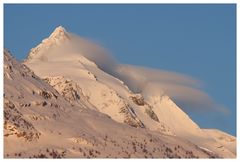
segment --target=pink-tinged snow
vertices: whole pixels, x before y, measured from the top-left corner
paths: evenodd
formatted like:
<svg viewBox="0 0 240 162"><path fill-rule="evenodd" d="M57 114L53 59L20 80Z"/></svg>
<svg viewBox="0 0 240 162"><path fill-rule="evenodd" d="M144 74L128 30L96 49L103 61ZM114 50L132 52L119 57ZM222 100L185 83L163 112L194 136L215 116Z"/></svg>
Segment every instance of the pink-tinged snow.
<svg viewBox="0 0 240 162"><path fill-rule="evenodd" d="M64 98L52 87L37 76L27 67L19 63L11 57L8 51L4 51L4 143L4 157L7 158L95 158L172 158L199 158L219 157L216 154L207 152L193 144L183 139L173 136L164 135L158 132L154 132L146 129L132 127L126 124L122 124L114 121L108 116L97 111L84 107L87 105L73 105ZM60 82L64 78L59 78Z"/></svg>
<svg viewBox="0 0 240 162"><path fill-rule="evenodd" d="M48 79L48 83L59 93L64 97L65 91L71 95L66 97L71 104L68 116L71 116L71 120L68 118L61 119L58 123L54 121L53 127L61 130L61 125L68 127L61 132L63 132L79 133L83 130L87 132L94 130L102 132L93 138L100 138L104 136L104 132L110 133L108 137L112 137L113 141L119 139L118 144L123 142L120 138L132 140L128 138L132 131L133 134L141 132L139 136L144 136L144 132L151 132L164 142L165 138L167 141L185 144L190 143L198 145L190 148L203 151L206 154L215 154L221 157L235 157L234 147L235 141L228 141L224 143L211 133L202 130L199 126L190 119L188 115L184 112L172 101L170 97L162 93L162 95L151 94L149 91L145 91L140 94L135 94L119 79L101 70L96 63L84 57L86 54L101 52L102 48L83 39L66 32L61 26L52 33L50 37L46 39L39 45L31 51L28 58L24 63L37 75L43 79ZM70 136L64 136L64 139L69 139L68 142L74 142L84 144L88 143L80 137L76 139ZM70 48L76 46L76 42L81 42L77 51ZM86 112L86 116L90 116L88 120L85 120L82 112ZM102 116L97 119L94 115L90 115L93 111L95 115ZM73 123L85 123L83 127L78 125ZM119 137L122 134L127 132L128 135ZM66 80L72 84L67 86ZM129 127L127 124L131 125L138 128ZM45 136L48 141L49 133ZM146 137L138 137L142 140ZM8 91L15 91L10 88ZM73 151L73 154L80 155ZM25 89L30 89L26 85ZM104 152L110 151L113 154L111 149ZM42 122L40 127L43 127ZM143 156L137 154L136 156ZM81 41L75 41L76 39ZM59 144L56 140L58 146Z"/></svg>

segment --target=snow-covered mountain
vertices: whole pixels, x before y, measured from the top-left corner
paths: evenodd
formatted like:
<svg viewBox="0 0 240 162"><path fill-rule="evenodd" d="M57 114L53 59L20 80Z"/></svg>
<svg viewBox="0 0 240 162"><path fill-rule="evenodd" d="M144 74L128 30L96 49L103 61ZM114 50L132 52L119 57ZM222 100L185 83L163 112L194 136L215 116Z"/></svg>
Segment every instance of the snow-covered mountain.
<svg viewBox="0 0 240 162"><path fill-rule="evenodd" d="M126 124L122 124L114 121L109 116L92 109L92 105L86 105L75 102L78 98L74 90L70 88L71 81L65 79L64 90L59 93L51 86L37 76L27 67L23 64L18 63L10 54L6 49L4 52L4 157L7 158L118 158L173 158L215 158L220 155L207 151L188 141L177 137L163 135L163 134L145 129L135 128ZM62 82L61 78L53 79ZM75 83L72 87L75 89Z"/></svg>
<svg viewBox="0 0 240 162"><path fill-rule="evenodd" d="M52 143L55 149L62 149L68 157L83 157L68 147L76 143L81 147L87 143L89 143L88 139L82 140L82 137L77 138L76 135L83 131L88 134L86 138L98 139L100 143L104 141L106 142L104 133L109 133L107 137L116 142L109 146L104 145L100 147L93 147L97 150L107 149L99 157L123 157L125 153L113 153L116 144L116 149L124 148L126 156L137 157L145 157L138 148L141 144L134 145L133 152L126 148L125 143L133 142L132 135L142 140L148 135L158 137L160 143L151 144L148 147L153 149L150 157L166 157L164 151L161 151L155 154L157 148L161 150L162 146L161 141L167 146L177 144L187 150L191 150L193 154L199 157L235 157L236 140L233 136L230 140L220 140L217 135L209 130L203 130L184 112L166 94L154 95L143 93L133 93L124 82L104 71L89 56L104 51L101 47L72 34L68 32L61 26L54 30L52 34L36 47L32 49L23 64L17 63L5 50L6 59L4 73L5 85L4 89L5 101L5 111L12 103L16 109L21 115L23 120L30 123L33 128L31 129L37 136L35 140L36 143L44 139L46 141L41 143L42 147L46 148L46 142L55 136L54 132L60 130L60 138L64 143ZM18 140L11 133L11 136L5 136L5 148L9 148L15 142L23 144L23 141ZM5 155L13 156L12 154L15 150L6 149ZM27 116L32 113L36 114L38 120L35 120ZM24 101L23 105L27 105L28 109L16 105ZM171 151L174 155L178 155L178 145L177 148ZM54 114L58 114L59 118L51 117L50 112ZM27 69L26 73L23 77L20 73ZM9 66L16 71L16 73L11 72ZM26 98L19 98L19 93ZM25 155L30 155L25 149ZM66 138L72 139L67 143ZM38 105L42 109L35 109ZM6 125L6 132L10 130ZM186 155L179 154L180 158ZM18 149L24 152L21 148L15 147ZM158 146L154 149L155 144ZM87 148L91 147L87 144Z"/></svg>

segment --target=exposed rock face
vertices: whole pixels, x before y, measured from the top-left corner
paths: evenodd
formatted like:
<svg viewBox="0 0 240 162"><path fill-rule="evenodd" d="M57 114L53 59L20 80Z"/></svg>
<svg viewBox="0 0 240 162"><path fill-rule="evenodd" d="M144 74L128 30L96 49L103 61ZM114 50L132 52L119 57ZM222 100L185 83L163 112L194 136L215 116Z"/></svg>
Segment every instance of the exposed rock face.
<svg viewBox="0 0 240 162"><path fill-rule="evenodd" d="M132 96L130 97L134 103L140 106L144 106L146 104L143 97L140 95L141 96L137 95L136 96Z"/></svg>
<svg viewBox="0 0 240 162"><path fill-rule="evenodd" d="M11 136L15 136L18 138L23 138L27 141L34 141L38 140L41 133L37 131L31 123L25 119L22 113L20 112L19 111L17 107L14 103L7 99L4 99L4 136L6 137Z"/></svg>
<svg viewBox="0 0 240 162"><path fill-rule="evenodd" d="M45 81L49 84L55 89L69 102L73 104L77 102L80 102L80 96L83 96L81 88L74 82L71 80L63 78L65 77L58 76L60 77L56 76L58 77L48 77L44 78L44 82Z"/></svg>
<svg viewBox="0 0 240 162"><path fill-rule="evenodd" d="M125 106L120 109L120 113L123 113L124 115L124 123L125 123L131 126L135 127L139 127L143 128L145 127L144 125L138 118L134 111L130 106L127 105Z"/></svg>
<svg viewBox="0 0 240 162"><path fill-rule="evenodd" d="M154 111L153 111L151 107L150 108L146 108L145 111L151 118L152 119L158 122L159 122L159 120L157 116Z"/></svg>

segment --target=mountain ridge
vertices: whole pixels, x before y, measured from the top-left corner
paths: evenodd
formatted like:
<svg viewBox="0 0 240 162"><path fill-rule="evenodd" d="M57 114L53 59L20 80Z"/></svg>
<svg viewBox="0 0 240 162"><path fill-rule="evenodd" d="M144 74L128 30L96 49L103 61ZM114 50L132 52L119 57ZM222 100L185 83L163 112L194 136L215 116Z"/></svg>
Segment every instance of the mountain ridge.
<svg viewBox="0 0 240 162"><path fill-rule="evenodd" d="M85 50L85 48L77 48L77 50L73 50L70 48L75 47L76 43L84 42L81 46L94 47L94 53L98 51L97 45L87 42L83 40L75 42L72 40L79 39L76 35L69 34L62 26L56 28L52 34L36 47L31 50L28 57L23 63L32 70L38 76L48 84L67 102L72 106L80 107L84 109L99 112L107 115L112 120L120 124L124 124L140 129L144 129L157 132L176 139L181 138L190 142L198 146L198 148L205 148L209 154L217 155L219 157L235 157L235 152L232 146L228 147L228 143L220 142L214 133L210 135L204 131L183 111L172 101L170 97L163 93L161 96L149 96L146 94L137 94L131 91L125 83L118 78L106 72L99 68L98 64L87 58L86 56L92 50ZM231 145L234 145L235 141L230 141ZM228 150L229 147L231 151Z"/></svg>
<svg viewBox="0 0 240 162"><path fill-rule="evenodd" d="M73 105L68 101L52 87L37 76L26 66L19 63L5 49L4 54L4 80L5 84L4 89L4 157L7 158L200 158L215 158L220 156L213 153L205 151L199 147L187 141L180 138L174 138L144 129L134 128L126 124L121 124L113 120L108 116L97 111L78 105ZM172 150L177 150L176 154Z"/></svg>

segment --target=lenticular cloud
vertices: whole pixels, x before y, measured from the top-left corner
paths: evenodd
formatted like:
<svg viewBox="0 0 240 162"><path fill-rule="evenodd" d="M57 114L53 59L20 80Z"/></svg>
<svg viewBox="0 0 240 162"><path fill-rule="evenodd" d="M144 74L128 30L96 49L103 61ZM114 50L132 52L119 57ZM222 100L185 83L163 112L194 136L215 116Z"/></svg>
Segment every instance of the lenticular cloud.
<svg viewBox="0 0 240 162"><path fill-rule="evenodd" d="M221 112L225 114L228 113L228 109L218 104L207 94L200 89L202 84L201 82L191 77L186 75L168 71L162 70L153 69L144 67L127 65L119 65L116 71L116 76L125 82L133 91L152 96L166 94L176 101L177 104L181 105L182 108L188 111L196 111L200 112L213 111L217 111Z"/></svg>
<svg viewBox="0 0 240 162"><path fill-rule="evenodd" d="M128 65L119 63L111 56L109 51L101 46L85 38L82 38L71 33L69 33L73 39L72 38L70 43L65 45L64 49L58 50L58 54L61 51L65 53L67 50L78 53L97 64L97 66L106 72L122 80L133 92L145 94L150 95L160 95L165 94L169 96L186 111L196 111L200 112L213 111L217 111L221 112L225 114L228 113L228 109L215 102L208 94L201 90L202 83L198 80L195 79L190 76L174 72L164 70L148 68L147 67Z"/></svg>

